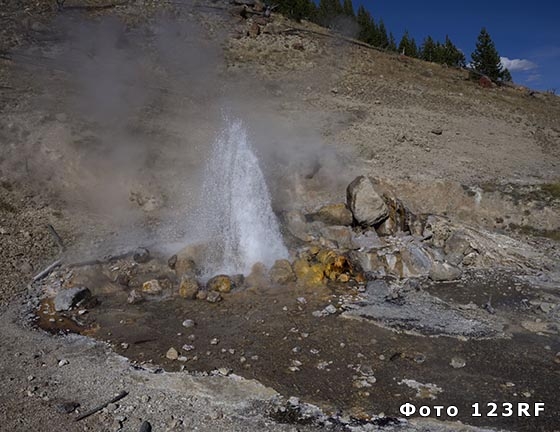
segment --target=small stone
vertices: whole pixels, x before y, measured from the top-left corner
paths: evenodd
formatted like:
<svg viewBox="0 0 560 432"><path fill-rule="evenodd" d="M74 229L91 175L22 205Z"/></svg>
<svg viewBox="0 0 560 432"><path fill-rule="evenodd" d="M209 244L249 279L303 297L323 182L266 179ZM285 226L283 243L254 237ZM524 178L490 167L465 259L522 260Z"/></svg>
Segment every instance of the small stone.
<svg viewBox="0 0 560 432"><path fill-rule="evenodd" d="M210 344L213 345L217 345L219 343L219 339L218 338L214 338L210 340Z"/></svg>
<svg viewBox="0 0 560 432"><path fill-rule="evenodd" d="M121 347L126 350L127 349L129 348L129 344L127 343L121 343Z"/></svg>
<svg viewBox="0 0 560 432"><path fill-rule="evenodd" d="M170 360L177 360L179 356L178 352L175 348L171 347L166 353L166 358L168 358Z"/></svg>
<svg viewBox="0 0 560 432"><path fill-rule="evenodd" d="M186 362L188 361L188 357L184 356L180 356L176 359L181 362Z"/></svg>
<svg viewBox="0 0 560 432"><path fill-rule="evenodd" d="M431 130L431 133L437 135L442 135L443 131L441 128L435 128Z"/></svg>
<svg viewBox="0 0 560 432"><path fill-rule="evenodd" d="M182 322L182 326L186 328L190 328L195 326L195 322L191 319L187 319Z"/></svg>
<svg viewBox="0 0 560 432"><path fill-rule="evenodd" d="M334 314L338 311L337 310L335 306L331 304L324 308L324 312L326 312L328 314Z"/></svg>
<svg viewBox="0 0 560 432"><path fill-rule="evenodd" d="M141 248L136 249L133 255L133 260L138 263L145 263L149 261L150 259L150 253L148 249L143 247L139 247Z"/></svg>
<svg viewBox="0 0 560 432"><path fill-rule="evenodd" d="M186 344L182 346L182 350L187 351L187 352L190 351L194 350L196 348L192 345Z"/></svg>
<svg viewBox="0 0 560 432"><path fill-rule="evenodd" d="M230 369L223 367L217 370L219 374L223 376L227 376L231 374L231 369Z"/></svg>
<svg viewBox="0 0 560 432"><path fill-rule="evenodd" d="M61 359L58 363L58 366L61 367L69 364L69 361L65 359Z"/></svg>
<svg viewBox="0 0 560 432"><path fill-rule="evenodd" d="M208 293L208 291L204 290L199 290L196 295L196 299L199 300L203 300L207 299Z"/></svg>
<svg viewBox="0 0 560 432"><path fill-rule="evenodd" d="M453 357L451 360L450 365L454 368L459 369L457 368L462 368L466 366L466 361L464 358L460 357Z"/></svg>
<svg viewBox="0 0 560 432"><path fill-rule="evenodd" d="M80 405L79 403L71 401L72 402L64 402L56 405L55 408L57 412L64 414L69 414L75 411Z"/></svg>
<svg viewBox="0 0 560 432"><path fill-rule="evenodd" d="M153 280L146 281L142 286L142 292L149 294L157 294L161 293L162 289L160 284L158 280L153 279Z"/></svg>
<svg viewBox="0 0 560 432"><path fill-rule="evenodd" d="M307 304L307 299L306 301L305 297L299 297L298 299L297 297L297 302L303 305Z"/></svg>
<svg viewBox="0 0 560 432"><path fill-rule="evenodd" d="M36 378L32 375L29 375L27 378L27 379L29 382L34 380Z"/></svg>
<svg viewBox="0 0 560 432"><path fill-rule="evenodd" d="M211 303L216 303L221 301L223 299L218 291L208 291L207 295L206 300Z"/></svg>
<svg viewBox="0 0 560 432"><path fill-rule="evenodd" d="M142 300L143 302L143 297L139 292L134 289L133 289L129 294L127 298L127 303L132 304L136 304L141 302Z"/></svg>

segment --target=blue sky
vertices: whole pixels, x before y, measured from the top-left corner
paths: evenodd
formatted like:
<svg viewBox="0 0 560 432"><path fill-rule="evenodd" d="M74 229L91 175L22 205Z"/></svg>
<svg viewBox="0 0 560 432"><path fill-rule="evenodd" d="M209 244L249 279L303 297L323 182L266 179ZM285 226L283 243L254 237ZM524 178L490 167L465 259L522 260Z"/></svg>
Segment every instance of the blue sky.
<svg viewBox="0 0 560 432"><path fill-rule="evenodd" d="M443 41L447 33L457 47L465 53L468 62L475 45L477 36L483 26L487 28L501 56L506 58L503 62L510 70L515 82L536 89L544 90L553 89L560 95L560 0L508 0L488 0L484 2L440 0L352 0L356 10L361 3L370 11L376 21L382 17L389 31L393 32L398 43L406 28L419 44L427 34L437 39Z"/></svg>

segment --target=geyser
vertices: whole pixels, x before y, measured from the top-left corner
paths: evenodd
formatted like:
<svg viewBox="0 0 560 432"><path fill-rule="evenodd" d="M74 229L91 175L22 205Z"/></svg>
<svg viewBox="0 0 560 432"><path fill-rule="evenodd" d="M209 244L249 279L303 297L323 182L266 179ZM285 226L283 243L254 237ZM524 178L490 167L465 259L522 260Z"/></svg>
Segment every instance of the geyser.
<svg viewBox="0 0 560 432"><path fill-rule="evenodd" d="M225 119L225 126L215 141L209 161L206 168L203 190L205 204L203 208L204 223L212 250L205 265L207 272L233 274L239 273L248 274L255 262L261 262L268 266L272 265L275 260L288 257L288 252L282 240L277 219L272 210L270 195L257 157L252 149L243 123L239 120Z"/></svg>

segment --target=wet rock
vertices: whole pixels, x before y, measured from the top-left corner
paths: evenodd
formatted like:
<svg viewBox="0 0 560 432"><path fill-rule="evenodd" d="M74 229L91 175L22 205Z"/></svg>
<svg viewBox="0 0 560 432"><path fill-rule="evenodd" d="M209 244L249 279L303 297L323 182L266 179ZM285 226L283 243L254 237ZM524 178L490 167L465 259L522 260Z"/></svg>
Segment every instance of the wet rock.
<svg viewBox="0 0 560 432"><path fill-rule="evenodd" d="M134 261L138 263L145 263L149 261L150 259L150 253L148 249L143 247L142 247L135 249L133 256Z"/></svg>
<svg viewBox="0 0 560 432"><path fill-rule="evenodd" d="M175 263L175 272L178 277L185 275L195 276L199 276L200 272L198 265L205 262L212 252L212 248L210 244L206 243L197 243L186 247L177 253L177 259Z"/></svg>
<svg viewBox="0 0 560 432"><path fill-rule="evenodd" d="M308 215L308 218L312 221L316 221L321 222L327 225L348 226L352 224L353 220L352 212L348 209L344 203L340 203L338 204L332 204L326 205L322 207L316 212Z"/></svg>
<svg viewBox="0 0 560 432"><path fill-rule="evenodd" d="M137 291L134 288L129 294L127 298L127 303L131 304L135 304L139 303L144 300L143 296Z"/></svg>
<svg viewBox="0 0 560 432"><path fill-rule="evenodd" d="M200 288L198 281L194 277L188 276L182 276L179 288L179 293L180 297L188 299L195 299L198 292Z"/></svg>
<svg viewBox="0 0 560 432"><path fill-rule="evenodd" d="M143 293L152 294L158 294L162 292L162 288L158 280L154 279L144 282L142 286L142 291Z"/></svg>
<svg viewBox="0 0 560 432"><path fill-rule="evenodd" d="M296 275L298 284L308 287L313 287L322 286L324 279L324 275L323 266L320 264L310 264L306 259L302 258L294 261L293 268Z"/></svg>
<svg viewBox="0 0 560 432"><path fill-rule="evenodd" d="M228 293L233 289L233 284L230 277L226 275L218 275L211 278L207 283L207 288L210 292L215 291L222 293Z"/></svg>
<svg viewBox="0 0 560 432"><path fill-rule="evenodd" d="M166 358L170 360L177 360L179 356L178 352L175 348L171 347L166 353Z"/></svg>
<svg viewBox="0 0 560 432"><path fill-rule="evenodd" d="M83 300L91 297L91 291L86 287L73 287L75 288L64 289L60 290L56 296L54 300L54 307L56 312L69 310L79 302Z"/></svg>
<svg viewBox="0 0 560 432"><path fill-rule="evenodd" d="M347 206L352 213L355 221L359 224L365 226L373 226L378 224L385 220L388 216L388 210L384 200L375 190L373 183L368 177L363 176L359 176L348 185L347 190Z"/></svg>
<svg viewBox="0 0 560 432"><path fill-rule="evenodd" d="M222 300L222 297L218 291L211 290L207 292L206 301L210 302L211 303L216 303Z"/></svg>
<svg viewBox="0 0 560 432"><path fill-rule="evenodd" d="M195 322L194 321L190 319L187 319L182 322L182 326L186 328L191 328L195 326Z"/></svg>
<svg viewBox="0 0 560 432"><path fill-rule="evenodd" d="M269 273L269 276L271 283L283 285L292 282L296 282L296 276L289 261L287 260L277 260L272 267Z"/></svg>
<svg viewBox="0 0 560 432"><path fill-rule="evenodd" d="M434 281L450 281L455 280L460 278L462 274L462 270L448 263L436 262L435 261L429 273L429 278Z"/></svg>

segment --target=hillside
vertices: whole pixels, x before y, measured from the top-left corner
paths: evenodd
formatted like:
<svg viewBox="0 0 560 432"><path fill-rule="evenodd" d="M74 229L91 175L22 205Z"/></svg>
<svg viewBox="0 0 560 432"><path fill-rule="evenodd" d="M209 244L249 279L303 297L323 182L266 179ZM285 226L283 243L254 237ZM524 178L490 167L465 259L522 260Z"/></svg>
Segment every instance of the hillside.
<svg viewBox="0 0 560 432"><path fill-rule="evenodd" d="M560 297L558 293L560 222L560 97L517 86L484 87L469 79L467 71L386 52L305 21L297 23L275 13L268 19L260 15L259 8L215 0L139 1L67 0L59 11L53 1L0 0L0 324L2 328L0 364L7 383L0 401L0 423L12 430L38 430L45 425L73 431L76 423L60 404L79 400L88 409L122 388L131 392L127 399L79 423L82 430L135 430L148 418L156 430L350 430L340 419L353 418L369 430L458 430L453 418L447 422L424 419L401 424L394 413L373 418L371 410L385 410L365 388L356 389L353 364L371 352L380 395L395 409L407 373L435 381L441 368L448 368L447 354L476 353L467 359L479 368L456 371L474 377L462 397L486 396L495 400L510 395L511 387L484 374L512 373L521 393L540 391L548 403L559 402L551 386L557 374ZM130 252L143 245L155 254L149 272L170 273L167 262L182 247L196 243L211 223L200 209L217 200L207 182L212 145L235 119L242 121L262 173L292 261L333 243L332 239L294 234L293 224L315 230L315 214L322 206L347 202L347 186L358 176L369 177L381 197L396 197L390 212L415 216L470 235L489 253L472 267L464 265L464 279L440 285L422 275L415 289L401 264L401 274L384 274L408 295L416 292L443 299L416 307L439 313L442 304L453 305L440 314L451 329L456 312L485 323L488 339L454 334L435 339L380 326L370 331L364 320L315 315L330 301L343 311L349 297L363 295L382 278L352 274L353 291L328 283L315 290L289 286L284 292L253 289L225 296L223 303L192 307L171 305L164 299L129 309L117 280L99 282L120 268L134 268ZM63 326L101 341L38 331L33 322L56 333L59 322L36 318L40 300L74 281L85 281L102 301L81 315L59 319ZM200 363L186 363L191 373L158 372L180 370L167 354L169 337L188 332L180 325L187 311L198 322L213 321L209 328L198 328L197 338L223 341L207 344L214 357L199 353ZM316 369L300 381L284 369L301 345L343 362L340 385L333 379L322 381ZM369 231L395 248L405 241L436 242L439 231L382 233L379 226ZM534 430L530 419L515 425L502 419L470 419L462 431L491 426L505 430ZM290 395L319 406L307 420L300 411L284 410ZM452 376L441 373L446 393L440 400L452 405L456 388ZM345 232L354 239L368 232L351 214ZM528 379L516 371L509 350L535 372ZM43 280L32 281L34 276L58 258L63 264ZM231 352L253 366L234 365L235 379L208 375L229 375ZM354 245L342 254L348 260L365 250ZM308 340L294 324L313 329ZM546 418L540 430L552 430L553 420ZM419 349L427 355L427 364L417 360ZM91 333L75 329L89 321ZM501 371L493 357L508 363ZM139 324L126 334L128 321ZM498 314L490 313L493 295ZM252 323L245 337L242 325Z"/></svg>

